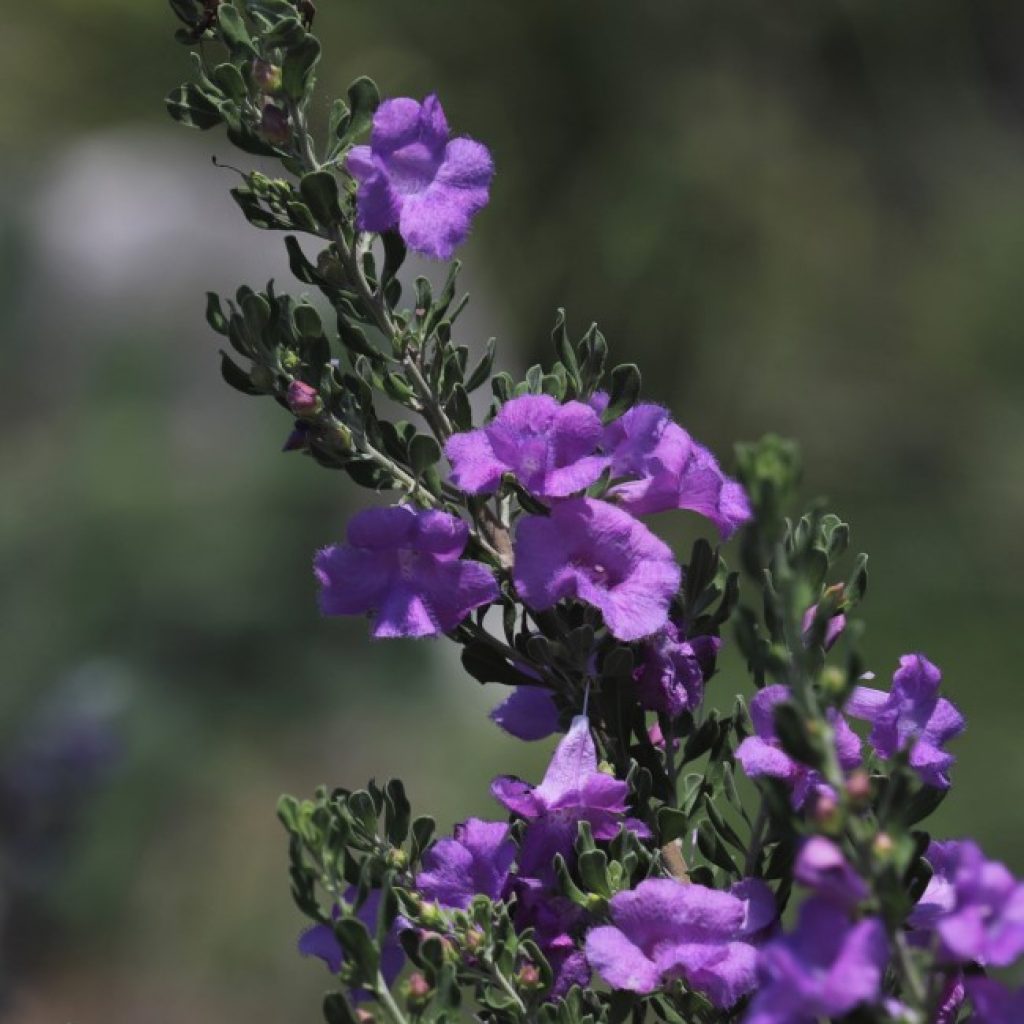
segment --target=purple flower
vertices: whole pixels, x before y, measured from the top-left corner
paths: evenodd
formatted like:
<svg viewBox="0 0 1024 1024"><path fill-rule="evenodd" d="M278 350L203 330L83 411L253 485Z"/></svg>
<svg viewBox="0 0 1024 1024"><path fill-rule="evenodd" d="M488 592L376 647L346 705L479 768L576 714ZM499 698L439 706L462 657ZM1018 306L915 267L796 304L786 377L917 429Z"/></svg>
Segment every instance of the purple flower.
<svg viewBox="0 0 1024 1024"><path fill-rule="evenodd" d="M745 738L736 750L736 757L749 777L754 778L762 776L778 778L786 782L792 790L792 802L795 809L803 807L810 797L831 791L818 772L800 763L785 753L775 732L774 707L791 699L788 688L782 685L773 685L763 688L751 701L750 712L756 735ZM841 767L848 771L860 764L860 741L841 715L830 709L828 716L834 730L837 755Z"/></svg>
<svg viewBox="0 0 1024 1024"><path fill-rule="evenodd" d="M317 552L313 568L320 585L319 605L324 615L374 614L373 636L378 638L434 636L455 628L472 609L491 603L498 598L498 587L492 572L481 563L459 559L469 537L466 523L439 510L426 511L407 506L365 509L350 520L347 531L348 545L333 545Z"/></svg>
<svg viewBox="0 0 1024 1024"><path fill-rule="evenodd" d="M491 710L489 717L502 729L513 736L526 741L543 739L559 731L559 713L551 693L540 686L523 685L513 688L511 695Z"/></svg>
<svg viewBox="0 0 1024 1024"><path fill-rule="evenodd" d="M633 641L654 633L667 623L669 605L680 584L681 572L668 546L626 512L607 503L589 498L572 498L556 505L549 516L525 516L519 523L516 537L514 579L519 596L530 608L542 612L564 599L577 598L600 609L610 633L620 640Z"/></svg>
<svg viewBox="0 0 1024 1024"><path fill-rule="evenodd" d="M636 478L617 485L609 492L621 505L638 516L674 509L692 510L710 519L726 539L753 516L750 503L741 485L723 474L715 458L709 450L695 442L686 431L672 421L667 409L651 404L639 404L606 427L604 449L612 455L612 476Z"/></svg>
<svg viewBox="0 0 1024 1024"><path fill-rule="evenodd" d="M588 960L605 981L615 988L646 994L655 991L665 978L682 978L689 988L704 993L717 1008L729 1008L754 987L756 982L757 950L750 940L751 932L763 929L761 909L769 904L774 918L774 901L762 883L755 883L762 892L753 896L750 879L744 895L714 890L697 884L684 884L671 879L647 879L631 891L619 893L609 903L613 925L597 927L588 932L585 949ZM750 921L752 904L755 908L756 921Z"/></svg>
<svg viewBox="0 0 1024 1024"><path fill-rule="evenodd" d="M883 922L875 917L853 923L842 908L829 900L817 898L806 901L801 908L797 928L792 934L774 939L761 950L758 968L761 985L744 1019L744 1024L808 1024L819 1019L843 1016L860 1004L873 1002L879 997L881 982L890 955Z"/></svg>
<svg viewBox="0 0 1024 1024"><path fill-rule="evenodd" d="M455 826L453 838L439 840L423 856L423 869L416 875L416 887L422 895L448 908L467 909L475 895L484 895L493 900L501 899L516 853L515 843L509 838L509 826L503 822L488 822L474 818Z"/></svg>
<svg viewBox="0 0 1024 1024"><path fill-rule="evenodd" d="M814 890L816 894L847 910L852 910L869 896L868 887L848 863L837 845L830 840L820 836L815 836L806 840L801 847L794 868L794 876L797 881Z"/></svg>
<svg viewBox="0 0 1024 1024"><path fill-rule="evenodd" d="M982 851L973 841L933 842L925 855L934 872L921 898L908 919L909 925L916 930L933 931L938 937L942 959L958 963L979 963L984 966L1003 967L1010 965L1024 952L1024 883L1018 882L1002 863L986 860Z"/></svg>
<svg viewBox="0 0 1024 1024"><path fill-rule="evenodd" d="M847 624L846 616L841 612L829 618L825 631L823 644L825 652L830 650L845 629ZM805 642L808 642L818 605L813 605L806 610L803 617L801 627Z"/></svg>
<svg viewBox="0 0 1024 1024"><path fill-rule="evenodd" d="M309 447L310 433L311 433L309 424L300 421L296 421L282 448L282 452L299 451L306 451Z"/></svg>
<svg viewBox="0 0 1024 1024"><path fill-rule="evenodd" d="M429 95L422 104L408 97L383 102L375 112L370 145L355 146L349 153L346 166L358 184L357 201L357 226L363 231L382 232L397 228L410 250L446 261L468 235L471 218L487 204L494 167L489 151L484 145L464 137L449 140L449 127L437 96Z"/></svg>
<svg viewBox="0 0 1024 1024"><path fill-rule="evenodd" d="M600 419L591 407L575 400L561 404L549 395L524 395L505 403L491 423L484 428L453 435L444 448L453 468L451 480L459 489L472 494L489 493L497 490L505 473L512 473L527 491L540 498L562 498L583 490L596 481L611 460L596 453L602 434Z"/></svg>
<svg viewBox="0 0 1024 1024"><path fill-rule="evenodd" d="M298 950L301 955L317 957L324 962L332 974L338 974L344 961L344 952L331 926L319 924L305 930L299 938ZM399 916L395 920L380 949L380 969L385 982L390 986L400 973L405 959L398 937L399 930L409 924ZM370 890L364 902L355 912L355 917L365 925L372 939L377 933L381 894L380 890ZM352 885L344 894L344 900L351 905L357 899L358 889ZM367 998L370 994L357 988L352 994L358 999ZM337 907L332 910L332 916L336 921L341 915Z"/></svg>
<svg viewBox="0 0 1024 1024"><path fill-rule="evenodd" d="M950 787L948 771L956 759L941 748L944 744L961 733L965 727L965 719L951 702L937 695L942 675L940 670L921 654L910 654L900 657L900 667L894 675L890 693L867 687L856 687L844 710L851 715L871 722L873 726L868 741L880 757L889 759L910 745L910 764L926 784L939 788Z"/></svg>
<svg viewBox="0 0 1024 1024"><path fill-rule="evenodd" d="M720 637L702 636L686 640L674 623L668 622L663 630L646 642L642 651L640 666L633 675L640 704L648 710L663 712L673 718L685 711L695 710L702 702L705 682L714 670L715 659L721 644Z"/></svg>
<svg viewBox="0 0 1024 1024"><path fill-rule="evenodd" d="M534 929L534 939L545 956L554 975L549 997L553 999L562 998L572 985L584 986L589 982L591 973L589 964L578 946L577 934L586 917L585 912L548 884L537 879L518 878L513 886L516 896L514 923L520 933L529 928Z"/></svg>
<svg viewBox="0 0 1024 1024"><path fill-rule="evenodd" d="M1013 991L994 980L982 977L973 977L964 982L975 1012L969 1019L969 1024L1019 1024L1024 1018L1024 988Z"/></svg>
<svg viewBox="0 0 1024 1024"><path fill-rule="evenodd" d="M536 787L510 776L497 777L491 785L492 796L511 812L525 818L529 823L521 847L519 865L520 874L547 882L553 878L552 859L557 852L568 858L572 855L579 822L589 822L595 838L608 840L615 837L622 825L645 837L650 837L650 830L642 822L626 817L628 784L598 770L596 752L587 717L576 716L567 734L558 744L541 784Z"/></svg>

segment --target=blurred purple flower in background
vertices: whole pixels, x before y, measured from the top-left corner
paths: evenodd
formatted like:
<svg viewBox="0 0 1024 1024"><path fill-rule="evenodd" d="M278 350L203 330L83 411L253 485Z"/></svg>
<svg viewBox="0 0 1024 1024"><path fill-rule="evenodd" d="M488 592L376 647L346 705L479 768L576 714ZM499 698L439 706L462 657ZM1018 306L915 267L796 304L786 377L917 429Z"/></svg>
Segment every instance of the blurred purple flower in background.
<svg viewBox="0 0 1024 1024"><path fill-rule="evenodd" d="M1024 1019L1024 989L1011 990L997 981L982 977L972 977L965 982L965 987L970 997L974 1012L969 1019L969 1024L1020 1024Z"/></svg>
<svg viewBox="0 0 1024 1024"><path fill-rule="evenodd" d="M1002 863L987 860L982 851L972 840L958 841L932 841L925 855L934 873L908 920L909 925L918 932L934 933L938 936L941 955L948 961L1002 967L1010 965L1024 952L1024 883L1019 882Z"/></svg>
<svg viewBox="0 0 1024 1024"><path fill-rule="evenodd" d="M346 166L357 182L357 226L363 231L382 232L396 228L410 249L420 254L447 261L469 233L471 218L487 204L494 167L487 147L464 136L449 140L449 127L438 98L431 94L422 103L410 98L399 98L382 102L374 116L370 145L355 146L349 153Z"/></svg>
<svg viewBox="0 0 1024 1024"><path fill-rule="evenodd" d="M315 957L322 960L332 974L338 974L344 961L344 952L331 926L324 924L318 924L303 931L298 942L298 950L301 955ZM405 956L398 939L398 933L406 922L399 916L394 921L380 948L380 972L389 987L398 976L404 963ZM355 914L372 936L377 934L381 895L381 890L371 889ZM342 896L346 903L354 904L358 896L358 887L350 886ZM367 998L369 993L357 989L351 993L356 1000ZM336 907L331 914L335 920L341 915Z"/></svg>
<svg viewBox="0 0 1024 1024"><path fill-rule="evenodd" d="M744 1024L806 1024L817 1019L843 1016L861 1004L874 1002L879 996L881 983L889 956L889 948L883 923L878 918L866 918L854 924L840 905L823 898L813 898L802 904L796 929L792 934L774 939L761 950L758 967L761 984L744 1019Z"/></svg>
<svg viewBox="0 0 1024 1024"><path fill-rule="evenodd" d="M791 787L793 808L802 808L813 795L830 790L819 773L795 760L783 750L775 731L774 708L790 699L790 691L784 685L776 684L765 687L751 700L750 713L756 734L745 738L736 750L736 756L748 777L755 778L762 776L780 778ZM837 754L840 766L848 772L860 763L861 742L840 714L830 711L828 716L834 729Z"/></svg>
<svg viewBox="0 0 1024 1024"><path fill-rule="evenodd" d="M436 510L425 511L408 506L365 509L349 520L346 545L335 545L317 552L313 568L320 585L320 608L324 615L374 614L373 636L378 638L435 636L455 628L472 609L494 602L498 596L498 585L491 571L482 563L460 559L468 539L468 526L458 518Z"/></svg>
<svg viewBox="0 0 1024 1024"><path fill-rule="evenodd" d="M849 864L839 848L833 841L821 836L812 836L803 843L797 856L794 868L794 879L813 890L817 895L833 902L847 910L852 910L869 896L869 890L866 884Z"/></svg>

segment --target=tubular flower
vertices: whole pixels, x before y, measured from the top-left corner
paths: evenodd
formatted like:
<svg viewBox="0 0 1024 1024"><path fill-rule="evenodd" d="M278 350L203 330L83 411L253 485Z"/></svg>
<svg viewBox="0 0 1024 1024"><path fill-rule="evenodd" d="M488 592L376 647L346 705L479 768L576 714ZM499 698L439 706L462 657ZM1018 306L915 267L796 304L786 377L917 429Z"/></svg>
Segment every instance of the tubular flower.
<svg viewBox="0 0 1024 1024"><path fill-rule="evenodd" d="M435 636L455 628L471 610L497 600L499 587L491 571L481 563L459 559L468 539L468 526L456 517L434 510L425 511L406 506L365 509L348 522L347 545L334 545L317 552L313 568L320 585L319 605L324 615L373 614L373 636L378 638Z"/></svg>
<svg viewBox="0 0 1024 1024"><path fill-rule="evenodd" d="M438 98L431 94L422 103L410 98L398 98L381 103L374 116L370 145L353 146L345 164L357 183L357 226L363 231L382 232L396 229L412 251L446 261L467 237L472 217L487 204L494 167L487 147L466 137L449 139L449 127Z"/></svg>
<svg viewBox="0 0 1024 1024"><path fill-rule="evenodd" d="M549 516L525 516L518 525L515 553L514 583L521 598L532 610L547 610L563 599L576 598L600 609L610 633L620 640L631 641L653 634L667 623L669 605L680 584L681 572L668 546L626 512L607 503L589 498L573 498L555 505Z"/></svg>
<svg viewBox="0 0 1024 1024"><path fill-rule="evenodd" d="M642 822L626 817L629 785L598 770L596 752L587 717L577 716L556 749L541 784L536 787L510 776L497 777L490 790L497 801L529 822L520 851L519 871L522 876L548 880L553 877L552 860L556 852L568 858L572 855L579 822L587 821L597 839L612 839L623 825L648 838L651 832Z"/></svg>
<svg viewBox="0 0 1024 1024"><path fill-rule="evenodd" d="M645 403L633 407L605 428L604 449L611 455L613 478L632 478L613 487L609 494L622 506L638 516L673 509L689 509L708 518L726 539L752 517L751 505L742 486L724 474L710 451L692 439L684 429L672 421L669 411L659 406Z"/></svg>
<svg viewBox="0 0 1024 1024"><path fill-rule="evenodd" d="M609 903L613 925L594 928L588 933L585 948L588 960L601 977L613 987L645 994L655 991L665 979L682 978L689 988L702 992L719 1008L729 1008L756 985L757 951L752 939L773 921L776 913L773 896L762 883L747 879L731 892L718 891L698 884L683 884L673 879L647 879L631 891L619 893Z"/></svg>
<svg viewBox="0 0 1024 1024"><path fill-rule="evenodd" d="M561 404L548 395L524 395L505 403L491 423L484 428L453 435L444 448L453 468L451 480L459 489L471 494L488 493L497 490L505 473L512 473L525 489L539 498L563 498L583 490L598 479L611 460L596 453L602 434L599 416L590 406L574 401Z"/></svg>
<svg viewBox="0 0 1024 1024"><path fill-rule="evenodd" d="M789 689L782 685L770 685L758 692L751 702L750 709L755 735L745 738L736 750L736 757L749 777L767 776L782 779L791 787L793 807L797 809L804 807L812 796L831 791L818 772L795 760L783 750L775 731L774 708L789 699ZM841 767L848 771L860 764L860 740L840 714L830 710L829 715L835 735L837 756Z"/></svg>
<svg viewBox="0 0 1024 1024"><path fill-rule="evenodd" d="M493 900L500 900L509 877L509 873L516 856L516 847L509 835L509 828L506 822L490 822L471 818L455 827L453 837L437 841L423 857L423 868L416 877L416 887L423 896L449 908L467 909L475 895L484 895Z"/></svg>
<svg viewBox="0 0 1024 1024"><path fill-rule="evenodd" d="M902 655L889 693L868 687L856 687L845 708L848 714L871 722L873 726L868 741L880 757L888 759L910 746L910 764L927 785L945 789L950 786L949 770L956 758L941 748L965 729L965 720L954 704L938 695L942 672L922 654Z"/></svg>

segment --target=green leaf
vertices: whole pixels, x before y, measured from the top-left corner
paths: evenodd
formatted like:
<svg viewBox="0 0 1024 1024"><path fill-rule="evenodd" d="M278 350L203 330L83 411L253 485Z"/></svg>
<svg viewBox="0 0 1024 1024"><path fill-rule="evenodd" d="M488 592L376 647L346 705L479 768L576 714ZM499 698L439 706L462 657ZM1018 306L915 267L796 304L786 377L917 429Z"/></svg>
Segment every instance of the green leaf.
<svg viewBox="0 0 1024 1024"><path fill-rule="evenodd" d="M678 809L664 805L658 811L657 818L659 839L660 845L665 845L683 836L686 832L688 825L688 816Z"/></svg>
<svg viewBox="0 0 1024 1024"><path fill-rule="evenodd" d="M484 354L468 374L465 384L467 393L471 393L483 385L488 380L494 363L496 351L496 338L491 338L486 342Z"/></svg>
<svg viewBox="0 0 1024 1024"><path fill-rule="evenodd" d="M208 291L207 296L206 318L209 326L217 333L227 337L228 331L228 321L223 312L219 296L215 293Z"/></svg>
<svg viewBox="0 0 1024 1024"><path fill-rule="evenodd" d="M776 733L783 750L792 757L804 764L816 769L821 767L823 762L822 755L810 737L806 725L797 708L790 703L776 705L773 713Z"/></svg>
<svg viewBox="0 0 1024 1024"><path fill-rule="evenodd" d="M215 103L204 94L193 83L186 83L169 93L165 101L171 117L180 123L203 130L207 130L221 123L223 119Z"/></svg>
<svg viewBox="0 0 1024 1024"><path fill-rule="evenodd" d="M717 835L710 821L704 820L697 827L697 845L703 855L712 863L735 876L740 874L738 867Z"/></svg>
<svg viewBox="0 0 1024 1024"><path fill-rule="evenodd" d="M635 364L624 364L614 368L611 373L611 383L609 389L610 396L608 405L602 417L602 421L606 424L616 419L635 405L639 398L641 385L641 377L639 369Z"/></svg>
<svg viewBox="0 0 1024 1024"><path fill-rule="evenodd" d="M445 407L446 412L457 431L466 431L472 429L472 411L466 390L461 384L457 384L453 387L451 396Z"/></svg>
<svg viewBox="0 0 1024 1024"><path fill-rule="evenodd" d="M357 917L348 917L337 921L334 926L336 934L349 961L356 970L358 982L372 984L376 982L379 965L379 953L365 925Z"/></svg>
<svg viewBox="0 0 1024 1024"><path fill-rule="evenodd" d="M229 3L222 3L217 10L219 24L223 40L234 56L240 56L253 57L255 53L250 36L241 13Z"/></svg>
<svg viewBox="0 0 1024 1024"><path fill-rule="evenodd" d="M248 96L248 89L239 70L234 64L224 63L217 66L213 71L211 77L213 81L222 91L228 97L237 105L242 104Z"/></svg>
<svg viewBox="0 0 1024 1024"><path fill-rule="evenodd" d="M340 201L338 184L334 175L327 171L316 171L302 176L300 183L300 192L313 215L322 225L327 226L337 223L341 216Z"/></svg>
<svg viewBox="0 0 1024 1024"><path fill-rule="evenodd" d="M394 779L385 784L385 832L389 841L396 846L402 845L408 835L410 826L411 810L403 785L400 780Z"/></svg>
<svg viewBox="0 0 1024 1024"><path fill-rule="evenodd" d="M330 139L337 140L342 139L348 130L351 118L349 108L342 99L336 99L331 106L329 114L328 133Z"/></svg>
<svg viewBox="0 0 1024 1024"><path fill-rule="evenodd" d="M345 133L347 139L353 140L363 135L371 127L373 116L380 103L380 95L376 83L370 78L364 76L356 79L349 87L347 92L351 116Z"/></svg>
<svg viewBox="0 0 1024 1024"><path fill-rule="evenodd" d="M287 51L282 66L282 80L284 91L292 100L301 101L310 87L313 74L321 55L321 45L313 35L306 35L302 41Z"/></svg>
<svg viewBox="0 0 1024 1024"><path fill-rule="evenodd" d="M262 394L261 390L255 387L249 374L239 367L226 353L221 351L221 374L226 383L237 391L247 395L254 396Z"/></svg>
<svg viewBox="0 0 1024 1024"><path fill-rule="evenodd" d="M412 440L409 446L409 458L411 467L417 477L421 475L431 466L437 463L441 457L441 449L435 438L422 434L417 434Z"/></svg>
<svg viewBox="0 0 1024 1024"><path fill-rule="evenodd" d="M323 1014L327 1024L359 1024L359 1021L351 1004L343 993L338 992L326 995L323 1002Z"/></svg>
<svg viewBox="0 0 1024 1024"><path fill-rule="evenodd" d="M421 816L414 820L411 827L412 840L411 845L411 859L413 863L417 862L429 844L435 828L435 822L433 818L426 816Z"/></svg>

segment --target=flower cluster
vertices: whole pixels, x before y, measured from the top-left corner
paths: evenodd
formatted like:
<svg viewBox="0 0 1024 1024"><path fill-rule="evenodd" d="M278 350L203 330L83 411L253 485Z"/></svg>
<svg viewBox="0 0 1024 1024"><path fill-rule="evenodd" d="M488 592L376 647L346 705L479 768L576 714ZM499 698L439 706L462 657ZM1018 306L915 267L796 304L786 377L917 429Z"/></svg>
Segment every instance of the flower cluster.
<svg viewBox="0 0 1024 1024"><path fill-rule="evenodd" d="M469 817L435 842L430 818L414 818L401 782L281 801L295 902L310 922L299 951L322 960L338 983L323 1005L328 1024L449 1024L461 1015L494 1024L617 1024L655 1019L675 1024L809 1024L826 1019L884 1024L1010 1024L1024 1017L1024 995L986 972L1016 965L1024 954L1024 884L970 841L929 841L918 825L948 793L963 716L940 690L941 672L922 654L903 654L888 691L868 686L851 626L866 589L865 556L845 563L850 528L818 505L801 517L793 506L799 467L792 445L773 437L737 448L735 478L660 405L643 400L636 366L606 367L608 344L595 327L574 342L559 317L551 364L532 367L520 381L493 369L495 349L458 344L457 263L441 288L402 278L407 251L448 261L489 199L495 165L485 145L451 133L438 97L386 99L363 77L332 107L323 144L307 121L320 49L308 0L242 0L226 5L174 0L186 44L204 43L199 76L168 98L177 120L204 129L223 123L242 150L280 160L289 179L250 172L232 194L253 225L287 232L290 269L336 313L336 333L308 300L242 287L226 305L211 295L206 317L234 351L221 357L224 380L244 394L272 396L295 420L284 448L346 475L376 498L349 520L345 540L319 550L312 566L324 616L368 616L373 638L449 637L473 679L506 688L490 719L508 734L530 742L559 737L540 783L505 774L493 780L494 820ZM697 514L718 533L681 557L651 529L647 516L683 510ZM480 419L469 396L488 383L493 399ZM740 532L735 571L717 546ZM215 44L225 62L206 72Z"/></svg>

